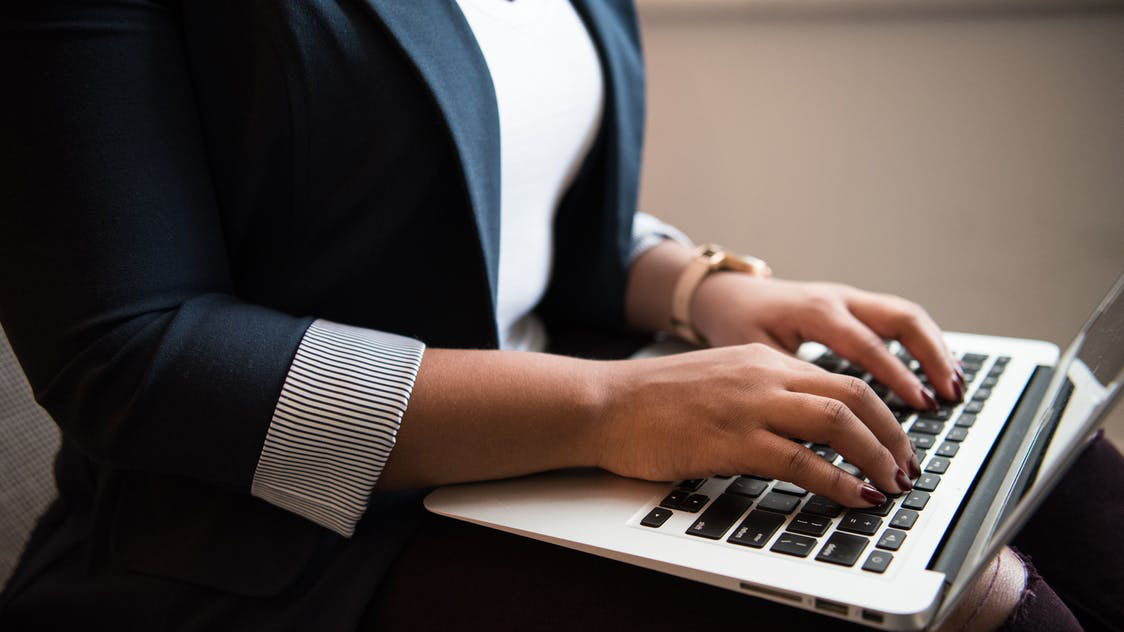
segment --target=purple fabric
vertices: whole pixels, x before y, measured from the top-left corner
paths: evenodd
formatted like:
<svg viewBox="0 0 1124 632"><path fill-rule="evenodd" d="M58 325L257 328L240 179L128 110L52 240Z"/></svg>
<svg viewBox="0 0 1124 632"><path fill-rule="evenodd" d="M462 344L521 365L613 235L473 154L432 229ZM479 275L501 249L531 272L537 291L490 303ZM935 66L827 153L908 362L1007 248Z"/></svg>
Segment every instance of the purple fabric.
<svg viewBox="0 0 1124 632"><path fill-rule="evenodd" d="M1124 529L1124 458L1111 442L1098 435L1012 543L1022 555L1031 559L1035 568L1056 595L1073 613L1084 628L1090 632L1104 630L1124 630L1124 547L1120 539ZM1041 615L1048 605L1031 601L1026 605Z"/></svg>
<svg viewBox="0 0 1124 632"><path fill-rule="evenodd" d="M1072 612L1037 571L1029 557L1017 549L1013 549L1022 560L1027 572L1027 584L1023 594L1013 613L996 632L1082 632L1083 628Z"/></svg>

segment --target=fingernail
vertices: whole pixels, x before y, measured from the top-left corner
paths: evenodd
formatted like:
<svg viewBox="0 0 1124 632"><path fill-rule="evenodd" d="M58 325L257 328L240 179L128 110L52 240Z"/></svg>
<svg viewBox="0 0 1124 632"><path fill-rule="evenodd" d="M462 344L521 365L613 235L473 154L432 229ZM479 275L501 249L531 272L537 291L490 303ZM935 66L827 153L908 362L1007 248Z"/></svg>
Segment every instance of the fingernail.
<svg viewBox="0 0 1124 632"><path fill-rule="evenodd" d="M961 386L966 386L966 379L962 370L958 365L955 369L956 378L960 382Z"/></svg>
<svg viewBox="0 0 1124 632"><path fill-rule="evenodd" d="M930 390L924 387L921 387L920 392L921 396L925 403L928 410L935 410L938 408L938 404L934 396Z"/></svg>
<svg viewBox="0 0 1124 632"><path fill-rule="evenodd" d="M910 477L915 479L921 475L921 469L916 454L910 456L911 457L909 465Z"/></svg>
<svg viewBox="0 0 1124 632"><path fill-rule="evenodd" d="M872 504L873 505L878 505L884 503L886 500L886 496L880 492L870 484L864 483L860 488L860 495L863 500Z"/></svg>
<svg viewBox="0 0 1124 632"><path fill-rule="evenodd" d="M903 470L899 467L895 476L895 480L899 487L901 492L905 492L910 490L914 487L909 478Z"/></svg>
<svg viewBox="0 0 1124 632"><path fill-rule="evenodd" d="M955 401L963 401L963 388L961 384L957 381L953 380L951 384L955 395Z"/></svg>

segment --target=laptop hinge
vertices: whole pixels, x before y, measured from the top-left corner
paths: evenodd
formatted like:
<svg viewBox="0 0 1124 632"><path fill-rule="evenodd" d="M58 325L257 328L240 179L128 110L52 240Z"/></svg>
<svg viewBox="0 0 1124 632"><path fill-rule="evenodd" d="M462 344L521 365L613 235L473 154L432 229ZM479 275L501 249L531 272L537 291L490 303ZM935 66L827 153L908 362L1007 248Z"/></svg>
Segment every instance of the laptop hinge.
<svg viewBox="0 0 1124 632"><path fill-rule="evenodd" d="M944 573L947 586L957 576L970 550L1016 456L1019 448L1034 419L1040 403L1055 371L1052 367L1038 366L1033 373L995 446L982 466L980 472L953 519L953 527L948 531L935 553L929 569Z"/></svg>

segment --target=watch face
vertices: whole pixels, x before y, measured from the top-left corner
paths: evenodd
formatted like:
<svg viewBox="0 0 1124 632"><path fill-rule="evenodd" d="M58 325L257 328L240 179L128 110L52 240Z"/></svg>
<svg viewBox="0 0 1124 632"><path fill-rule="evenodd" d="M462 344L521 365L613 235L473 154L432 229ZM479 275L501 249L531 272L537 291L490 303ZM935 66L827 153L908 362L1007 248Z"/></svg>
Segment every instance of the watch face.
<svg viewBox="0 0 1124 632"><path fill-rule="evenodd" d="M771 275L771 271L767 264L761 259L751 256L726 253L723 264L724 269L729 269L744 272L753 276L766 277Z"/></svg>

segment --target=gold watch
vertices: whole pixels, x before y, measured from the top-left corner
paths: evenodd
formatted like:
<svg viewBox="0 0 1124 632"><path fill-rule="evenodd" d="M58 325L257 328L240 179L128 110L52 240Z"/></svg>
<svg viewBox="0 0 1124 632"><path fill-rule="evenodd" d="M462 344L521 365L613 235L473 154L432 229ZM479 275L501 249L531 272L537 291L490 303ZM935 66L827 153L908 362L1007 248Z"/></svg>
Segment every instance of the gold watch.
<svg viewBox="0 0 1124 632"><path fill-rule="evenodd" d="M714 244L707 244L697 248L693 258L681 273L673 290L671 310L671 332L694 345L707 345L706 338L694 326L690 318L690 305L697 288L706 277L715 272L725 270L741 272L757 277L768 277L772 275L772 271L765 261L755 257L733 254Z"/></svg>

